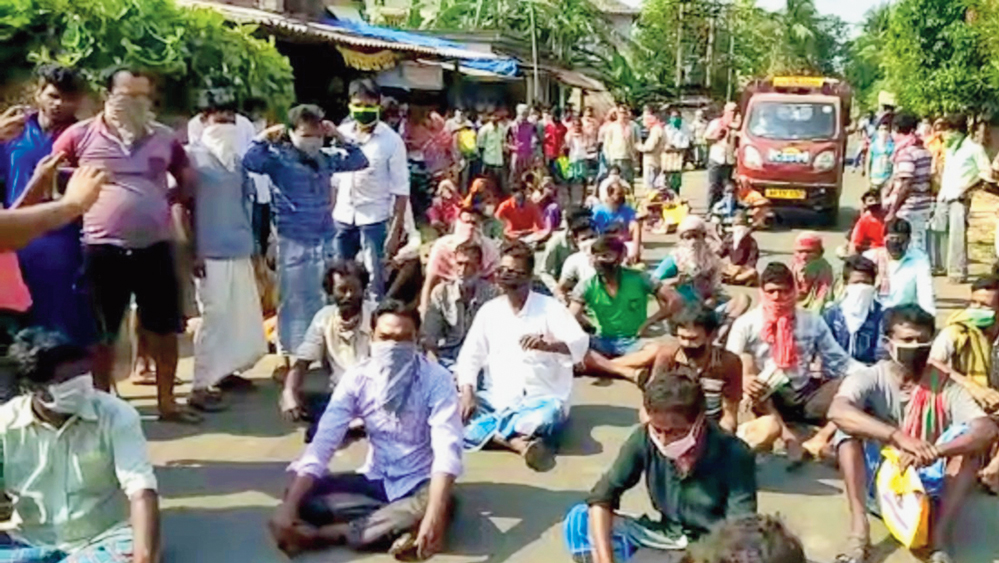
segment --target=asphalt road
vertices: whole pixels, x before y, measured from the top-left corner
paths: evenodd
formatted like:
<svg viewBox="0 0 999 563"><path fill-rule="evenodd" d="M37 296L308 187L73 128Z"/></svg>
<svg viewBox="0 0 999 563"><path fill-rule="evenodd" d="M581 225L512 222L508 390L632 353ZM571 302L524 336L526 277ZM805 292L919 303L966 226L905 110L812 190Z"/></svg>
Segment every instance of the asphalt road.
<svg viewBox="0 0 999 563"><path fill-rule="evenodd" d="M268 378L276 359L268 356L248 376L260 379L257 392L234 398L231 411L215 415L200 429L153 422L154 390L121 385L121 391L147 416L146 429L161 488L166 561L181 563L272 563L286 560L271 544L264 525L287 484L286 465L302 450L302 431L282 421L277 413L277 388ZM639 391L625 383L597 386L592 379L577 379L568 435L552 471L542 474L532 472L514 455L501 452L483 452L465 456L466 470L457 487L460 500L446 555L435 558L442 562L546 562L569 561L562 548L561 519L569 507L580 501L611 461L637 419ZM758 467L761 512L780 514L794 532L801 536L811 561L832 562L848 533L847 510L836 470L817 464L789 473L781 457L762 457ZM999 500L978 493L969 501L956 530L956 560L960 563L999 563ZM860 177L850 175L845 189L838 228L820 230L828 250L844 242L844 234L866 185ZM797 227L758 234L764 262L789 260L794 236L814 221L804 217ZM901 563L917 561L889 538L880 522L873 522L874 562ZM950 287L939 278L936 285L944 316L967 296L968 287ZM301 560L320 562L359 561L372 562L391 561L389 557L336 551ZM703 173L689 173L682 192L699 209L704 209L705 179ZM333 468L340 470L354 469L363 462L364 446L357 443L335 457ZM647 246L646 259L653 264L664 256L675 238L653 236ZM625 496L624 509L634 513L650 509L642 485ZM192 359L184 357L178 375L187 382L191 380ZM654 557L641 556L638 561L652 561Z"/></svg>

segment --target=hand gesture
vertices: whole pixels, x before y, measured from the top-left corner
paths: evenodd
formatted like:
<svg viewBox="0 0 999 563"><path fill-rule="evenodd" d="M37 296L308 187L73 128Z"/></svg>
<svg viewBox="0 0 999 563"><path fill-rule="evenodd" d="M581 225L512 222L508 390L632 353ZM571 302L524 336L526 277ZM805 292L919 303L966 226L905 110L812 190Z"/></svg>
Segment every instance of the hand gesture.
<svg viewBox="0 0 999 563"><path fill-rule="evenodd" d="M278 124L267 128L260 133L260 137L265 140L272 143L279 141L287 132L286 126L282 124Z"/></svg>
<svg viewBox="0 0 999 563"><path fill-rule="evenodd" d="M2 114L0 114L0 142L8 142L22 133L29 110L28 106L16 105L9 108Z"/></svg>
<svg viewBox="0 0 999 563"><path fill-rule="evenodd" d="M746 396L752 400L752 404L759 404L768 391L768 387L765 383L754 377L745 382L744 387L744 392Z"/></svg>
<svg viewBox="0 0 999 563"><path fill-rule="evenodd" d="M339 144L345 144L346 140L334 123L328 120L324 120L322 123L325 135Z"/></svg>
<svg viewBox="0 0 999 563"><path fill-rule="evenodd" d="M302 420L306 414L296 392L288 389L283 389L279 399L279 406L282 416L286 421L293 422L297 422Z"/></svg>
<svg viewBox="0 0 999 563"><path fill-rule="evenodd" d="M441 506L435 510L430 510L426 513L421 521L416 541L416 555L419 560L425 560L440 552L443 546L444 532L447 525L447 519L445 515L447 510L445 506Z"/></svg>
<svg viewBox="0 0 999 563"><path fill-rule="evenodd" d="M474 391L469 388L463 388L461 395L461 417L463 423L467 423L473 416L477 408L477 400Z"/></svg>
<svg viewBox="0 0 999 563"><path fill-rule="evenodd" d="M101 189L109 180L107 172L92 166L84 166L77 169L70 178L66 191L62 199L66 203L75 207L81 214L89 209L97 200Z"/></svg>
<svg viewBox="0 0 999 563"><path fill-rule="evenodd" d="M524 350L546 351L548 347L544 337L540 334L534 334L532 335L526 335L520 338L520 344Z"/></svg>
<svg viewBox="0 0 999 563"><path fill-rule="evenodd" d="M910 436L897 429L891 436L891 444L903 454L902 457L903 463L907 462L918 467L924 467L940 457L939 453L935 447L927 442Z"/></svg>
<svg viewBox="0 0 999 563"><path fill-rule="evenodd" d="M27 191L30 192L22 195L22 201L27 205L45 200L51 199L52 194L59 165L64 161L65 154L61 152L47 155L38 162L29 182Z"/></svg>

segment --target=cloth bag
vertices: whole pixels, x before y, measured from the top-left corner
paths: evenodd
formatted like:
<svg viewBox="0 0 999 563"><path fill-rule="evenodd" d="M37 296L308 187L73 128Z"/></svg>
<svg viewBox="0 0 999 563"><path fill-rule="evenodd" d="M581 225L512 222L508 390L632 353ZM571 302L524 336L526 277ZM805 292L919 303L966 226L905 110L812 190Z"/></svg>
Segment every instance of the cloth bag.
<svg viewBox="0 0 999 563"><path fill-rule="evenodd" d="M883 520L890 533L907 549L918 549L928 544L929 521L931 508L930 498L915 468L911 467L907 468L904 473L900 470L899 454L893 447L887 447L882 450L883 462L877 473L875 484L875 492Z"/></svg>

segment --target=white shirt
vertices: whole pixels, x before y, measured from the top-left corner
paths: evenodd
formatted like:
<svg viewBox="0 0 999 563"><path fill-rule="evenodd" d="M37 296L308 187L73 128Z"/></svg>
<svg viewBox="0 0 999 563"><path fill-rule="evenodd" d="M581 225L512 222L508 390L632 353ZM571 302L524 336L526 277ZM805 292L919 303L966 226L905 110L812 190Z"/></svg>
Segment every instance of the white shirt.
<svg viewBox="0 0 999 563"><path fill-rule="evenodd" d="M349 140L357 143L370 163L367 169L337 175L338 185L333 217L337 222L358 226L379 223L388 220L392 214L395 196L410 197L410 177L408 168L406 147L401 137L385 123L379 122L368 136L358 132L355 123L351 122L340 127L340 132Z"/></svg>
<svg viewBox="0 0 999 563"><path fill-rule="evenodd" d="M515 313L507 297L503 295L484 304L474 318L458 357L455 372L459 386L470 385L475 388L480 371L484 372L485 388L483 394L493 408L499 411L514 407L524 400L541 397L555 398L567 405L573 385L573 365L582 361L589 345L589 338L566 308L554 298L531 292L521 310ZM523 350L520 343L522 336L540 334L547 338L567 344L570 356L555 353Z"/></svg>
<svg viewBox="0 0 999 563"><path fill-rule="evenodd" d="M734 165L736 161L734 144L731 132L716 141L709 141L710 145L709 150L709 160L717 164L728 165ZM721 117L710 122L705 133L705 137L713 137L719 134L723 126Z"/></svg>
<svg viewBox="0 0 999 563"><path fill-rule="evenodd" d="M240 114L236 114L236 150L241 159L245 155L257 133L252 121ZM256 203L261 204L270 203L271 191L270 187L271 183L267 175L252 173L248 173L256 190ZM202 114L199 114L189 120L188 125L188 141L192 144L201 139L205 126Z"/></svg>
<svg viewBox="0 0 999 563"><path fill-rule="evenodd" d="M596 271L593 265L589 253L582 251L578 251L567 258L564 262L559 282L560 286L569 283L573 284L571 290L579 283L595 275Z"/></svg>
<svg viewBox="0 0 999 563"><path fill-rule="evenodd" d="M991 164L984 148L969 138L965 138L954 151L946 150L941 180L941 187L938 197L938 201L949 202L961 199L969 189L982 180L991 181Z"/></svg>

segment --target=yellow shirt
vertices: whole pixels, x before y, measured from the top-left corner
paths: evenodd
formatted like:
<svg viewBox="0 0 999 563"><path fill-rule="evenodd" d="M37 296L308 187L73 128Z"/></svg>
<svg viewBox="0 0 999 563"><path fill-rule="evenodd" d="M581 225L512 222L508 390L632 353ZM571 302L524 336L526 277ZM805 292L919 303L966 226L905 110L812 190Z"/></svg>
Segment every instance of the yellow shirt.
<svg viewBox="0 0 999 563"><path fill-rule="evenodd" d="M19 396L0 407L0 462L2 466L2 487L14 500L16 529L10 534L16 539L33 546L48 547L71 552L127 526L129 513L128 498L144 490L156 490L157 485L137 411L125 402L109 394L97 391L87 410L71 418L59 429L38 419L32 411L30 395Z"/></svg>

